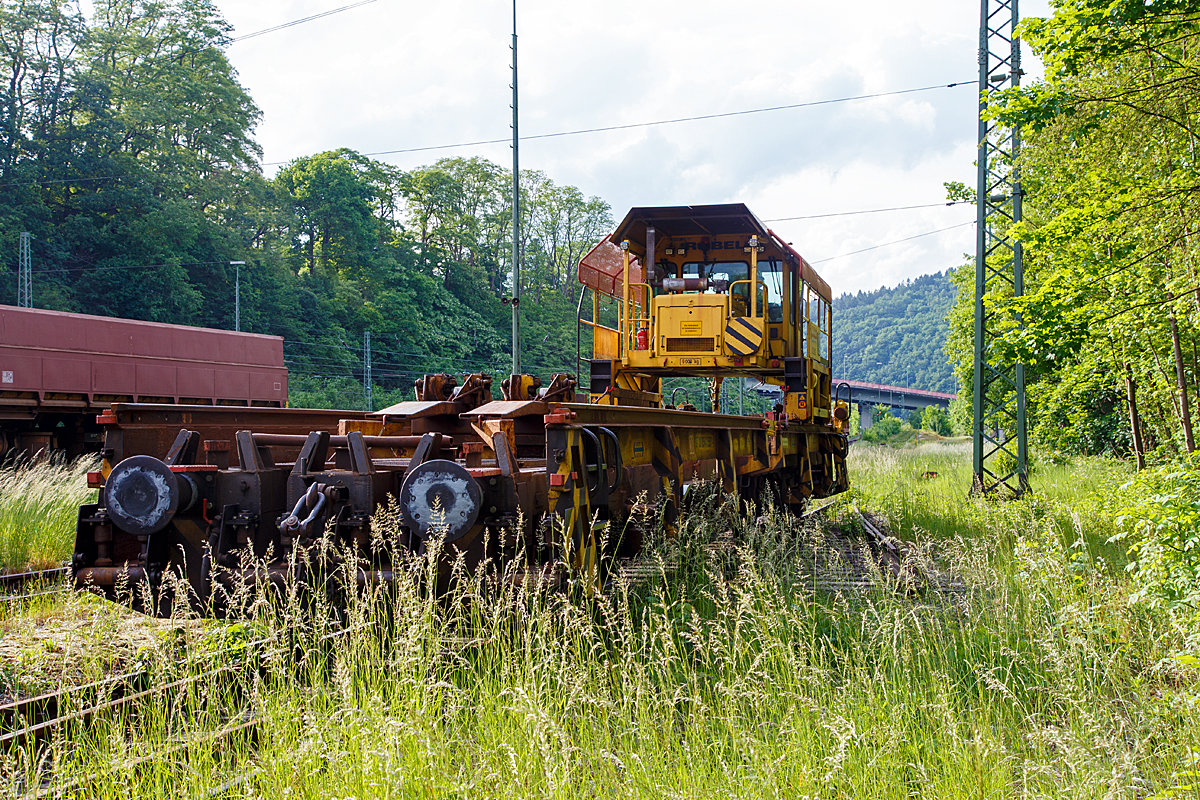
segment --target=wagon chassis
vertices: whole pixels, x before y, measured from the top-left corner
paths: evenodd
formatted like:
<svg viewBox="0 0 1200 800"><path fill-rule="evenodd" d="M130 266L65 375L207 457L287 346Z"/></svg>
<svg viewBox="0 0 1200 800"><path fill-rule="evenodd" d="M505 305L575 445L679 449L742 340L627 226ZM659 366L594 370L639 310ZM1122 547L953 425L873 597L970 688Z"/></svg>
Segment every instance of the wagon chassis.
<svg viewBox="0 0 1200 800"><path fill-rule="evenodd" d="M555 584L575 580L594 588L605 578L611 559L635 555L641 548L641 529L625 523L635 506L655 504L673 536L684 485L700 480L719 481L723 491L756 500L769 487L783 503L799 510L809 497L828 495L845 487L845 439L828 428L789 420L778 410L756 417L572 402L571 378L558 379L560 401L541 399L491 401L487 394L405 402L374 415L339 420L336 431L273 427L270 433L241 428L230 440L207 438L212 430L229 430L210 408L199 419L206 426L181 427L163 458L132 452L138 439L124 435L148 415L161 430L155 407L119 406L101 418L108 430L105 469L91 478L101 492L100 502L80 507L72 572L73 583L144 606L149 595L158 613L170 613L172 572L189 587L189 603L203 613L224 613L223 602L236 588L264 579L283 583L291 564L311 563L327 530L341 550L356 554L362 584L395 580L397 564L371 544L380 533L371 529L378 509L394 497L402 519L400 547L421 554L435 536L445 551L444 579L455 557L472 569L488 559L524 557L520 569ZM229 410L245 423L275 418L266 411ZM444 519L416 519L436 498ZM267 570L246 560L247 556L270 558ZM415 497L413 487L424 475L425 496Z"/></svg>

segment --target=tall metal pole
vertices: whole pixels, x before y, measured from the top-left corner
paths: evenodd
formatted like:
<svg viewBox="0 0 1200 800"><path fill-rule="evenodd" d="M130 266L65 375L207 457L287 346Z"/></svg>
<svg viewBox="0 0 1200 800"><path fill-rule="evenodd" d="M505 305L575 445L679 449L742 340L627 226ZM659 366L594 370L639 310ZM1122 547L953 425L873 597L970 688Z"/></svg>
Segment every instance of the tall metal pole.
<svg viewBox="0 0 1200 800"><path fill-rule="evenodd" d="M1020 85L1020 46L1015 30L1019 21L1018 0L981 0L979 63L979 106L977 171L977 217L973 397L973 492L1016 497L1028 492L1026 406L1023 364L1000 359L991 344L1007 321L999 319L993 305L998 298L1023 296L1022 244L1011 235L1011 227L1022 220L1022 193L1017 162L1020 151L1020 131L984 118L990 92ZM1013 319L1019 328L1024 323L1018 316Z"/></svg>
<svg viewBox="0 0 1200 800"><path fill-rule="evenodd" d="M513 232L512 249L512 374L521 374L519 301L521 284L520 279L520 222L519 163L518 104L517 39L517 13L516 0L513 0L512 65L512 149L513 153L512 176L512 228Z"/></svg>
<svg viewBox="0 0 1200 800"><path fill-rule="evenodd" d="M32 308L32 284L30 243L32 235L28 232L21 232L19 242L18 286L17 293L17 306L22 307Z"/></svg>
<svg viewBox="0 0 1200 800"><path fill-rule="evenodd" d="M369 413L373 411L372 365L371 346L371 334L370 330L364 330L364 389L366 406Z"/></svg>
<svg viewBox="0 0 1200 800"><path fill-rule="evenodd" d="M231 261L230 264L235 266L235 331L240 331L240 266L245 265L245 261Z"/></svg>

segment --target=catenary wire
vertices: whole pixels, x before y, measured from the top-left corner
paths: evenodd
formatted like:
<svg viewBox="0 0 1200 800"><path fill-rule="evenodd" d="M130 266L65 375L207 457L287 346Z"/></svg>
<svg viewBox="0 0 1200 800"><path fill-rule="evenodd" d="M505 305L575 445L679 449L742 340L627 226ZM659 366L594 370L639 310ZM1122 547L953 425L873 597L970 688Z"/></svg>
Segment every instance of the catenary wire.
<svg viewBox="0 0 1200 800"><path fill-rule="evenodd" d="M530 135L518 137L520 141L534 140L613 131L714 119L817 106L907 94L974 84L974 80L949 83L869 94L783 105L668 119ZM513 139L509 138L416 147L361 153L367 157L487 145L511 143ZM287 161L263 162L264 167L290 163Z"/></svg>
<svg viewBox="0 0 1200 800"><path fill-rule="evenodd" d="M975 205L974 201L962 200L955 200L939 203L935 203L895 207L882 208L820 214L764 219L763 222L774 222L816 219L887 212L950 206L965 204Z"/></svg>
<svg viewBox="0 0 1200 800"><path fill-rule="evenodd" d="M818 260L810 261L809 264L819 264L889 246L929 236L951 230L975 224L975 219L970 221L947 227L934 230L892 241L883 243L866 248Z"/></svg>
<svg viewBox="0 0 1200 800"><path fill-rule="evenodd" d="M246 40L292 27L376 2L378 0L361 0L361 1L291 21L243 35L230 38L229 43L238 43Z"/></svg>
<svg viewBox="0 0 1200 800"><path fill-rule="evenodd" d="M906 94L967 85L969 82L960 81L947 84L942 84L863 95L842 97L801 103L717 113L713 114L601 127L522 136L521 141L570 136L584 134L705 120L832 104ZM511 138L486 140L363 153L358 154L367 157L507 143L511 142ZM21 186L34 186L53 183L87 182L124 179L129 176L105 176L89 178L40 180L0 183L0 187ZM286 164L291 161L263 162L263 166L276 166ZM801 219L806 217L789 217L784 219Z"/></svg>
<svg viewBox="0 0 1200 800"><path fill-rule="evenodd" d="M216 261L204 261L130 265L96 265L68 268L55 268L34 270L34 274L43 274L132 269L146 269L172 267L214 266L230 264L229 260L218 260ZM969 225L975 224L975 219L963 223L872 246L867 248L822 259L809 261L810 264L817 264L897 244ZM251 258L261 260L290 258L292 254L254 254ZM863 213L873 213L867 210Z"/></svg>

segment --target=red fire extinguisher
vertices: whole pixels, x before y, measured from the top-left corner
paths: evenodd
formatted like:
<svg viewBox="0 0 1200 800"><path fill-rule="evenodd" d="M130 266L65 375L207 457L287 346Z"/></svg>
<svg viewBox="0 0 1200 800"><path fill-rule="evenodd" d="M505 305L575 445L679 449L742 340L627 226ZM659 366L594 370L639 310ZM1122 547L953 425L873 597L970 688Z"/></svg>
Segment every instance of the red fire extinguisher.
<svg viewBox="0 0 1200 800"><path fill-rule="evenodd" d="M647 328L640 328L636 334L636 350L649 350L649 333Z"/></svg>

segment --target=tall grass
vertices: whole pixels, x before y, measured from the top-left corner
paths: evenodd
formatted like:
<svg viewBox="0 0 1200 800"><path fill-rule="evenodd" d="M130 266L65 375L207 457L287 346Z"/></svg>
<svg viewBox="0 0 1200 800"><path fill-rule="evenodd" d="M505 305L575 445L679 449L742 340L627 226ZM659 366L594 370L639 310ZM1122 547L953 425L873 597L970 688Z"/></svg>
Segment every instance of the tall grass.
<svg viewBox="0 0 1200 800"><path fill-rule="evenodd" d="M1129 465L1114 458L1037 459L1030 478L1033 491L1018 503L971 498L972 472L970 442L951 444L929 444L906 450L858 444L851 449L849 464L855 496L862 497L871 509L886 516L898 533L908 540L941 541L1008 538L1006 553L1013 543L1012 532L1040 526L1056 533L1076 558L1119 568L1125 564L1122 549L1107 543L1118 531L1116 520L1131 502L1126 485L1132 476Z"/></svg>
<svg viewBox="0 0 1200 800"><path fill-rule="evenodd" d="M184 626L159 657L158 685L226 663L238 669L118 719L95 721L59 750L51 779L83 781L82 794L111 797L194 796L226 783L227 797L501 797L1142 798L1186 785L1200 729L1195 712L1198 678L1178 655L1185 636L1171 618L1127 605L1121 576L1078 557L1074 541L1059 529L1072 488L1063 482L1064 507L1044 513L965 501L963 483L954 502L979 508L957 512L947 494L907 497L886 476L924 465L872 454L874 474L861 489L892 498L892 513L909 526L933 522L943 502L950 520L937 527L942 565L965 581L965 593L919 599L885 586L861 593L826 594L813 586L812 553L824 534L768 507L745 517L726 499L693 495L679 542L656 542L661 562L681 565L643 586L611 585L603 597L590 599L542 591L503 575L466 581L454 598L437 601L422 593L419 579L351 596L347 610L337 614L321 599L248 597L246 620L228 626ZM15 787L37 786L49 767L30 753L16 753L3 767ZM254 734L205 739L248 716L258 721ZM717 546L728 529L739 537L736 551ZM961 453L930 454L952 467ZM394 531L395 521L383 513L376 524ZM248 648L238 644L262 637L270 644Z"/></svg>
<svg viewBox="0 0 1200 800"><path fill-rule="evenodd" d="M96 491L87 488L86 473L96 468L96 458L86 458L70 461L56 457L49 459L11 462L0 466L0 571L14 572L29 569L45 569L62 565L68 561L72 553L78 508L82 503L95 502Z"/></svg>

